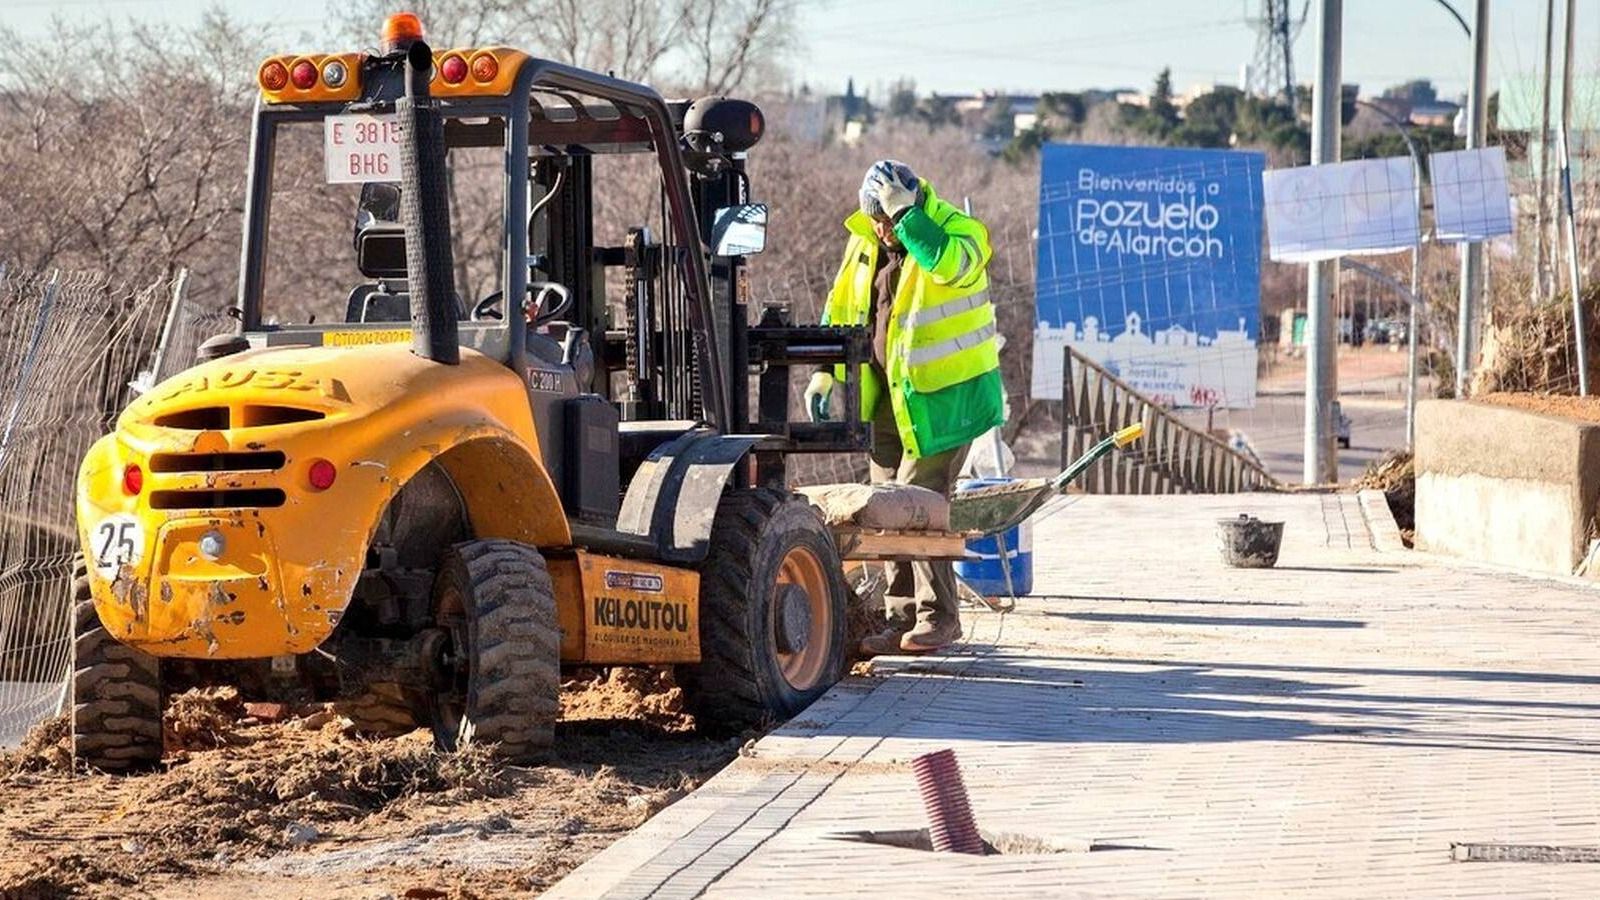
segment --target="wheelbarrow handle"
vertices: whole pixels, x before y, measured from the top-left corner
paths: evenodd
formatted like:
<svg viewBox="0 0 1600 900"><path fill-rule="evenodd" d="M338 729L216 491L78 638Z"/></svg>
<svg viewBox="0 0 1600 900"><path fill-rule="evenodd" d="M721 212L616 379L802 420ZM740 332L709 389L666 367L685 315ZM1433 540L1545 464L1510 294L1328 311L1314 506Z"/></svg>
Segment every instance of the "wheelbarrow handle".
<svg viewBox="0 0 1600 900"><path fill-rule="evenodd" d="M1111 435L1100 440L1053 479L1052 485L1054 492L1059 493L1091 466L1115 448L1123 448L1141 438L1146 433L1143 423L1136 423L1119 430Z"/></svg>

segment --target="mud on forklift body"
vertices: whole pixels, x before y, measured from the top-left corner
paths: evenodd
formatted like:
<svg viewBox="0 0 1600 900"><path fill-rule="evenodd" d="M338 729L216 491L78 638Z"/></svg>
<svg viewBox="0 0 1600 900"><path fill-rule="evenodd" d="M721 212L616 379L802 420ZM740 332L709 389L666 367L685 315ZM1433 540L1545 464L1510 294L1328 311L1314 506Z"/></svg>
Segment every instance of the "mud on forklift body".
<svg viewBox="0 0 1600 900"><path fill-rule="evenodd" d="M466 740L492 741L513 758L536 752L553 741L560 664L673 663L703 725L730 726L797 711L843 675L845 590L837 547L817 516L783 485L787 454L865 449L869 433L853 405L837 423L790 423L788 366L864 362L869 349L863 329L790 325L776 309L749 325L744 255L760 249L766 209L751 203L744 159L765 125L754 104L723 98L668 103L650 88L495 47L433 52L403 16L389 20L384 53L270 57L259 70L235 333L207 341L198 364L138 398L88 454L79 472L78 516L86 563L75 582L74 750L93 766L122 771L159 760L162 695L183 684L225 677L263 694L303 697L378 693L449 747ZM349 166L364 183L353 244L361 276L342 323L283 325L264 316L265 268L279 129L321 121L332 154L336 128L376 128ZM504 148L504 210L498 290L462 302L451 257L447 153L461 147ZM592 223L595 155L649 152L660 170L662 235L631 228L622 246L596 246ZM610 321L604 274L615 267L625 282L622 322ZM760 383L752 418L750 376Z"/></svg>

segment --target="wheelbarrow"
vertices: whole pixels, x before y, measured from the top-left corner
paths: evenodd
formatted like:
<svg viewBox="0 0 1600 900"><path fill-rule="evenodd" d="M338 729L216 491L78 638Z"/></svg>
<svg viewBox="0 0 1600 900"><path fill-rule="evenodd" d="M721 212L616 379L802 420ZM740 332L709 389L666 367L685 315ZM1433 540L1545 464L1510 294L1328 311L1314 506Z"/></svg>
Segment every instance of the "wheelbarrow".
<svg viewBox="0 0 1600 900"><path fill-rule="evenodd" d="M884 589L881 574L873 577L861 563L916 560L961 560L973 558L967 547L968 540L989 536L996 537L1010 597L1008 602L981 597L963 586L963 593L993 610L1003 612L1015 606L1015 592L1010 586L1010 568L1004 535L1036 513L1048 500L1065 492L1070 484L1113 450L1127 446L1144 436L1144 425L1136 423L1100 440L1059 474L1049 478L1022 479L958 493L950 501L948 530L883 530L843 524L831 526L843 559L850 563L846 573L853 589L864 595Z"/></svg>
<svg viewBox="0 0 1600 900"><path fill-rule="evenodd" d="M958 493L950 501L949 528L942 530L881 530L841 524L832 527L843 558L850 561L872 561L967 558L966 541L973 538L1003 534L1024 521L1053 497L1061 494L1091 466L1115 449L1129 445L1144 434L1144 425L1136 424L1122 429L1098 442L1054 477L1024 479Z"/></svg>

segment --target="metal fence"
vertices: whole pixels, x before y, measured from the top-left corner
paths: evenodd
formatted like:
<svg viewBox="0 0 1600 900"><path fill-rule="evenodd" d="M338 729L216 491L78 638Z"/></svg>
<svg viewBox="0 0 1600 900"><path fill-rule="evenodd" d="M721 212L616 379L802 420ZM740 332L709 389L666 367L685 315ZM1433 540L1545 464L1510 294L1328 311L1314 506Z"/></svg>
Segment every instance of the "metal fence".
<svg viewBox="0 0 1600 900"><path fill-rule="evenodd" d="M1144 423L1147 433L1141 441L1119 453L1109 455L1086 472L1080 484L1089 493L1121 494L1222 493L1275 489L1279 484L1257 461L1213 435L1182 422L1166 410L1070 346L1065 349L1063 396L1062 466L1108 434L1135 423Z"/></svg>
<svg viewBox="0 0 1600 900"><path fill-rule="evenodd" d="M0 745L14 742L36 721L56 712L65 702L71 652L70 580L78 548L75 530L74 499L77 468L90 443L109 430L118 412L130 398L132 381L151 383L159 373L151 371L164 333L169 337L161 369L182 368L212 314L195 314L182 295L182 277L135 288L117 284L100 275L84 273L22 273L0 269Z"/></svg>

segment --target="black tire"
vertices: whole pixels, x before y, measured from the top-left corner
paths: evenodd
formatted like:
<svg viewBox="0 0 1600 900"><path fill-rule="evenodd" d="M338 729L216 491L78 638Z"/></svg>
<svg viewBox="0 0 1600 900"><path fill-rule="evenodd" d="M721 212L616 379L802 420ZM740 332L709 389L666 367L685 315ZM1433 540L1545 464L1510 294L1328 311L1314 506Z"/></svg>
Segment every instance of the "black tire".
<svg viewBox="0 0 1600 900"><path fill-rule="evenodd" d="M767 488L726 492L717 508L708 555L702 566L699 609L701 662L679 668L680 681L699 727L708 731L737 729L772 718L790 718L814 701L845 675L849 660L846 635L849 596L837 547L828 529L806 500ZM804 644L797 651L791 637L788 653L781 649L779 602L798 602L785 592L792 586L801 587L807 607ZM795 578L789 563L808 572L815 570L816 578ZM815 592L798 583L811 582Z"/></svg>
<svg viewBox="0 0 1600 900"><path fill-rule="evenodd" d="M80 560L75 567L72 588L74 625L73 666L72 752L75 760L89 768L119 774L153 767L160 762L163 751L163 697L159 659L117 641L103 626L94 607L85 564Z"/></svg>
<svg viewBox="0 0 1600 900"><path fill-rule="evenodd" d="M530 760L551 745L560 711L560 635L553 584L541 554L533 547L507 540L478 540L459 543L443 554L433 594L438 624L449 631L455 665L448 669L450 683L435 697L429 717L438 745L449 750L472 743L497 745L499 756L512 761Z"/></svg>

